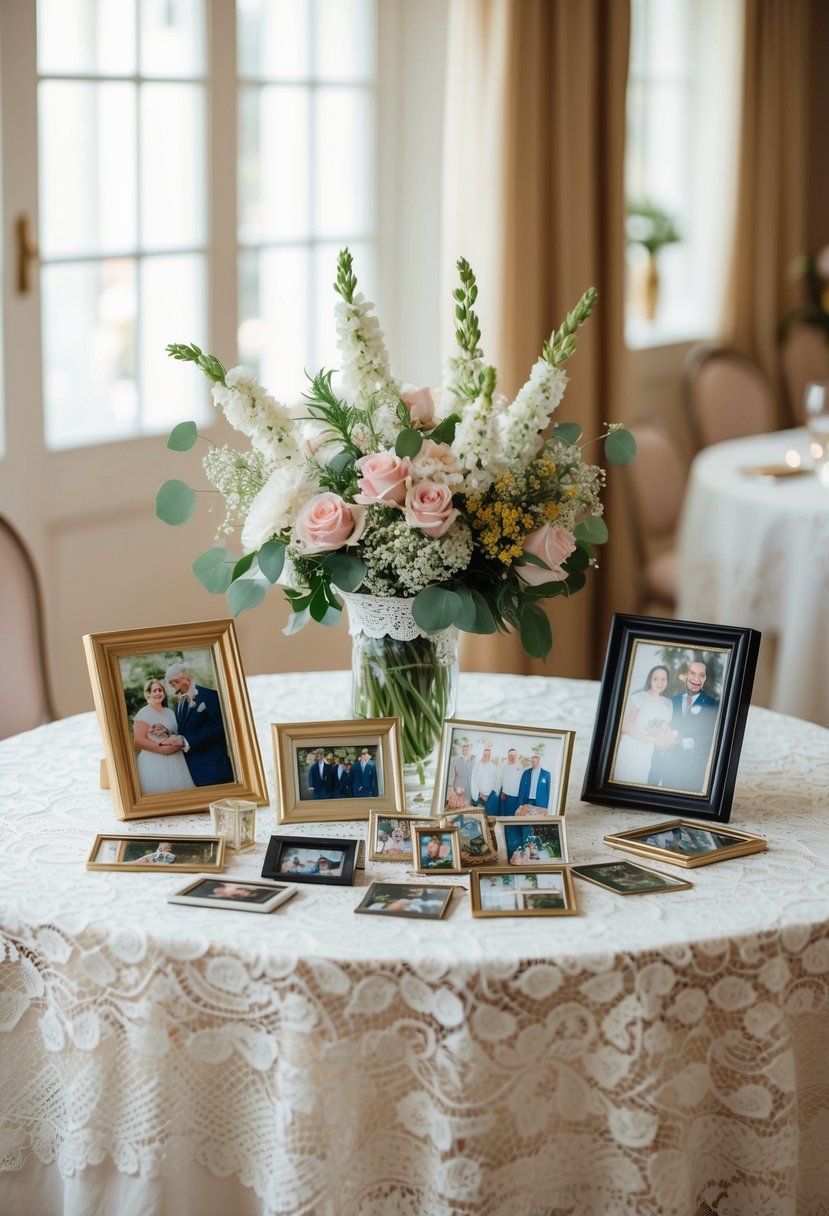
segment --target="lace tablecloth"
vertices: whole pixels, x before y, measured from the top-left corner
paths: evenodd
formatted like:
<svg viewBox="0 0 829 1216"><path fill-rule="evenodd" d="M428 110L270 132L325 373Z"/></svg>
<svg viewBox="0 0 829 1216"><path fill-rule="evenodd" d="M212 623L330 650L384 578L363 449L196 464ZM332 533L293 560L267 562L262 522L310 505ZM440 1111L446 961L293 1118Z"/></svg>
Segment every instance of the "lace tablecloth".
<svg viewBox="0 0 829 1216"><path fill-rule="evenodd" d="M798 452L804 464L810 461L807 432L803 429L732 440L703 450L692 465L679 536L679 616L685 619L756 627L764 633L761 661L769 666L769 706L829 726L829 487L810 474L779 478L746 476L743 467L782 464L789 449Z"/></svg>
<svg viewBox="0 0 829 1216"><path fill-rule="evenodd" d="M734 825L768 836L769 852L693 870L691 891L624 899L578 881L580 917L473 920L466 892L456 889L447 919L436 922L354 916L363 886L376 877L402 878L405 867L369 863L354 887L308 886L270 917L169 905L165 896L183 882L182 875L85 872L84 862L96 831L117 829L108 794L97 789L100 740L93 715L75 717L0 743L0 830L2 837L0 1008L0 1211L29 1216L90 1213L301 1213L307 1216L610 1216L631 1212L663 1216L820 1216L829 1196L829 731L757 708L750 715L733 808ZM533 677L463 675L459 717L574 728L577 734L567 813L571 859L586 862L610 856L603 834L669 817L588 806L578 796L593 723L597 684ZM334 719L346 712L348 676L340 674L258 677L249 683L272 791L270 721ZM229 874L257 875L276 816L267 807L259 812L256 851L230 858ZM129 832L205 832L205 815L127 824ZM169 1201L170 1187L191 1178L190 1205ZM365 823L318 828L324 834L361 835Z"/></svg>

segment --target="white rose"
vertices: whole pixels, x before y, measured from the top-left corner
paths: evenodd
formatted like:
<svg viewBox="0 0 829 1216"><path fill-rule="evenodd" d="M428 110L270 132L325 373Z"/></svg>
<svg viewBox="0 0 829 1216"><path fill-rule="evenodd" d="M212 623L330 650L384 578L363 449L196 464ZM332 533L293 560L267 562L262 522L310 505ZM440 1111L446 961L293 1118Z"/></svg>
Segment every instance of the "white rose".
<svg viewBox="0 0 829 1216"><path fill-rule="evenodd" d="M300 509L314 495L315 487L308 478L305 467L301 465L286 464L277 468L253 500L242 531L241 542L245 553L256 551L273 536L292 526Z"/></svg>

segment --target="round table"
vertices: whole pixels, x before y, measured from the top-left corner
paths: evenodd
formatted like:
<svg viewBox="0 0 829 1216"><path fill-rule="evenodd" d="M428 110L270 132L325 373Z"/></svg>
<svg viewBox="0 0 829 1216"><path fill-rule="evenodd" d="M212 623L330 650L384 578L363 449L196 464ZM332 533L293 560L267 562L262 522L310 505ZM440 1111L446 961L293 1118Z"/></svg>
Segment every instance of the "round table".
<svg viewBox="0 0 829 1216"><path fill-rule="evenodd" d="M829 486L810 473L783 477L755 476L742 472L745 468L784 464L787 451L797 452L804 464L810 464L807 432L801 429L733 440L702 450L692 464L678 540L680 579L678 613L684 619L755 627L765 633L761 661L768 666L770 708L829 726Z"/></svg>
<svg viewBox="0 0 829 1216"><path fill-rule="evenodd" d="M0 898L0 1053L0 1210L26 1216L83 1216L87 1213L304 1214L308 1216L528 1216L622 1212L686 1216L715 1209L723 1216L812 1216L829 1193L829 1067L826 1050L829 1017L829 731L761 709L751 709L736 790L732 822L769 838L768 852L687 871L692 890L625 899L578 880L579 917L473 920L466 892L455 890L447 919L430 923L353 915L366 883L377 877L404 879L405 867L368 863L353 887L308 886L269 917L167 904L184 875L84 871L94 833L117 830L108 793L97 788L100 736L92 714L64 720L0 743L0 834L4 859ZM470 674L461 677L458 717L570 728L577 732L567 807L568 841L574 863L621 856L602 845L605 833L672 817L590 806L578 800L599 686L579 681ZM347 674L261 676L250 681L252 705L273 791L269 722L342 718L347 704ZM229 875L257 875L276 816L272 807L259 809L256 851L229 856ZM123 824L127 832L206 832L205 814ZM303 829L331 835L363 835L364 822Z"/></svg>

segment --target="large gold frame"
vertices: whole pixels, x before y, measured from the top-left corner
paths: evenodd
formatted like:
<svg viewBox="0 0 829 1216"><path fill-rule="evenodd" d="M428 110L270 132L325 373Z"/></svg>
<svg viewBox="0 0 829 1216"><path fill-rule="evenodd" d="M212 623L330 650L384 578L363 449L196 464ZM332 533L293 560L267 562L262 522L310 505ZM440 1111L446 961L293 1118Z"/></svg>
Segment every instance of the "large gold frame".
<svg viewBox="0 0 829 1216"><path fill-rule="evenodd" d="M214 876L220 874L224 870L226 842L225 837L208 834L201 836L192 835L180 836L155 832L144 836L138 834L122 835L115 833L101 833L96 836L86 863L86 870L116 871L130 873L143 873L154 872L158 873L191 872ZM167 841L173 843L184 843L189 844L209 842L217 845L216 860L214 864L203 863L177 863L145 866L132 862L126 862L122 860L126 844L142 840L153 842ZM121 846L118 850L118 858L112 862L99 862L95 860L102 844L106 841L117 841Z"/></svg>
<svg viewBox="0 0 829 1216"><path fill-rule="evenodd" d="M262 806L268 803L267 787L233 621L221 620L85 635L84 643L95 705L103 738L110 786L118 820L150 818L207 810L210 802L223 798L249 799ZM229 751L237 777L235 781L198 787L192 790L153 794L141 794L119 665L119 658L169 650L206 650L212 651Z"/></svg>

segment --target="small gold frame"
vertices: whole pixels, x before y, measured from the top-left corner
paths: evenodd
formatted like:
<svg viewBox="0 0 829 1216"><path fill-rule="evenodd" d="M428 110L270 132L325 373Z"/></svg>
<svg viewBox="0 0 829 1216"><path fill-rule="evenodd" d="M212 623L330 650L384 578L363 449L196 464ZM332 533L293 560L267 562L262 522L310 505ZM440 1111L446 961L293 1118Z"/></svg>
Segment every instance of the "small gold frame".
<svg viewBox="0 0 829 1216"><path fill-rule="evenodd" d="M483 918L505 916L522 917L578 915L578 909L575 888L569 866L544 866L535 868L510 866L476 869L470 873L470 893L472 916ZM486 887L490 881L498 876L511 881L501 885L514 896L514 907L488 908L484 906L486 899ZM560 876L561 882L559 888L561 907L557 902L551 906L544 906L545 887L533 887L530 879L539 877L548 880L554 876Z"/></svg>
<svg viewBox="0 0 829 1216"><path fill-rule="evenodd" d="M146 872L172 872L219 873L224 867L226 841L223 836L172 835L156 832L145 836L134 834L124 835L104 833L96 836L86 864L86 870L114 871L139 873ZM143 843L145 846L154 845L156 854L163 843L170 843L174 857L184 856L184 846L216 846L210 849L212 860L195 860L191 862L145 863L139 858L128 858L129 848ZM106 851L115 854L107 860L97 860L105 843L115 845Z"/></svg>
<svg viewBox="0 0 829 1216"><path fill-rule="evenodd" d="M196 623L85 635L84 642L94 700L105 749L107 770L117 819L128 820L189 813L208 809L209 803L220 798L236 797L267 805L267 787L233 621L228 619ZM141 790L120 661L143 656L158 656L159 672L168 653L209 652L234 780L164 793L144 794Z"/></svg>
<svg viewBox="0 0 829 1216"><path fill-rule="evenodd" d="M281 824L369 819L370 810L402 816L405 800L399 718L379 718L338 721L272 724L276 779L276 803L277 821ZM350 797L328 796L317 798L301 796L306 786L301 785L297 752L321 750L326 753L332 746L350 750L365 746L370 749L376 767L379 756L378 795Z"/></svg>
<svg viewBox="0 0 829 1216"><path fill-rule="evenodd" d="M536 870L551 866L557 866L569 864L569 857L564 816L553 817L547 816L512 816L510 817L499 817L494 820L494 827L499 863L504 866L521 866ZM507 840L507 829L512 828L539 828L538 833L531 833L543 838L545 830L554 832L557 837L561 856L554 859L537 858L533 860L519 861L511 861L511 855L515 850L510 847Z"/></svg>
<svg viewBox="0 0 829 1216"><path fill-rule="evenodd" d="M625 897L643 895L668 893L692 888L693 884L686 880L650 868L628 860L616 861L604 861L571 866L572 873L578 878L613 894ZM658 879L660 884L625 890L614 884L611 880L603 880L590 872L605 869L615 869L627 867L627 872L634 871L646 875L651 879Z"/></svg>
<svg viewBox="0 0 829 1216"><path fill-rule="evenodd" d="M412 832L412 825L424 822L410 815L384 812L373 809L369 813L369 822L366 845L369 860L376 861L414 864L414 850ZM380 848L378 839L381 821L393 825L392 832L399 825L404 825L408 832L409 847L408 851L400 850L393 846Z"/></svg>
<svg viewBox="0 0 829 1216"><path fill-rule="evenodd" d="M768 843L765 838L716 823L711 824L681 819L676 819L649 826L604 836L604 842L610 847L684 868L692 868L768 850ZM659 845L648 842L667 833L676 834L676 847L672 848L666 843ZM695 844L702 851L687 853L678 850Z"/></svg>
<svg viewBox="0 0 829 1216"><path fill-rule="evenodd" d="M459 874L463 872L459 831L457 827L440 826L436 823L420 823L412 826L412 832L414 843L414 872L420 875L451 874ZM438 851L432 859L428 856L432 840L437 840ZM446 847L450 851L443 856L439 856Z"/></svg>

